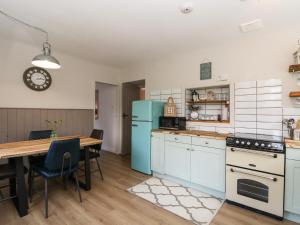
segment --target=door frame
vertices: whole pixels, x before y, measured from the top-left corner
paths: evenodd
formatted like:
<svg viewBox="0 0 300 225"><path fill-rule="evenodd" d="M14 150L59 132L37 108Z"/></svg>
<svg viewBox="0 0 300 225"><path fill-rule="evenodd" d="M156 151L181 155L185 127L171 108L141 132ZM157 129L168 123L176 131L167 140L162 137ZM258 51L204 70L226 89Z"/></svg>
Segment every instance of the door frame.
<svg viewBox="0 0 300 225"><path fill-rule="evenodd" d="M145 88L146 84L146 80L144 79L140 80L139 80L127 82L123 82L121 86L122 90L121 92L122 94L121 100L122 98L121 111L121 150L120 150L122 155L126 155L131 153L131 132L127 132L126 135L128 134L130 135L125 137L125 133L124 132L126 129L124 126L125 126L124 116L128 116L131 122L131 119L131 115L125 115L125 108L129 106L125 104L128 103L128 100L132 102L132 100L125 97L125 89L124 89L126 85L131 85L136 88ZM134 100L139 100L140 96L140 94L138 90L137 96L139 96ZM126 124L128 126L127 130L131 128L131 123L130 121L130 125L128 124ZM130 149L128 149L124 150L125 146ZM127 142L129 141L130 143L128 144ZM128 123L128 122L129 121L125 122ZM124 139L126 138L127 140Z"/></svg>

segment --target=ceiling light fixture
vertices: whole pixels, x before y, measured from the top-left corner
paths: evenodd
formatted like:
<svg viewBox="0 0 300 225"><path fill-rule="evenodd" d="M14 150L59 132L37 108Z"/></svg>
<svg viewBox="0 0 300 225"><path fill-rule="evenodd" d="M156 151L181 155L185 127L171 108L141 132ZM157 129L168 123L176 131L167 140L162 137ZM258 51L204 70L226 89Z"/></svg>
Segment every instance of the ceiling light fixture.
<svg viewBox="0 0 300 225"><path fill-rule="evenodd" d="M50 69L57 69L61 68L61 66L59 62L55 57L51 56L51 46L49 42L48 41L48 32L44 30L41 28L31 25L8 14L1 10L0 9L0 13L9 19L14 22L16 22L28 27L39 31L45 34L46 36L46 40L43 44L42 50L42 54L35 56L32 60L32 64L39 67Z"/></svg>
<svg viewBox="0 0 300 225"><path fill-rule="evenodd" d="M194 8L193 5L193 3L191 2L186 2L182 4L180 8L180 11L184 14L188 14L192 12Z"/></svg>

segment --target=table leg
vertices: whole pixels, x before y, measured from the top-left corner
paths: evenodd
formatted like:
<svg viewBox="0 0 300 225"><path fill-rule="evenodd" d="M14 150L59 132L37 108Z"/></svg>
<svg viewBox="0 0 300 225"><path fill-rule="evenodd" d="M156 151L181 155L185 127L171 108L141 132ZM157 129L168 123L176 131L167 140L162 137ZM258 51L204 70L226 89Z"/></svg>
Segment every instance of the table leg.
<svg viewBox="0 0 300 225"><path fill-rule="evenodd" d="M85 155L85 183L84 183L80 181L79 183L80 187L84 188L87 191L91 189L91 177L90 164L90 160L89 147L87 146L88 147L84 147Z"/></svg>
<svg viewBox="0 0 300 225"><path fill-rule="evenodd" d="M23 157L16 157L18 158L14 158L14 162L13 162L16 168L16 179L10 179L10 192L11 196L16 194L18 196L14 199L14 203L17 209L20 216L21 217L22 217L28 214L28 199L27 192L25 184L25 178L23 161ZM12 160L10 160L11 164Z"/></svg>

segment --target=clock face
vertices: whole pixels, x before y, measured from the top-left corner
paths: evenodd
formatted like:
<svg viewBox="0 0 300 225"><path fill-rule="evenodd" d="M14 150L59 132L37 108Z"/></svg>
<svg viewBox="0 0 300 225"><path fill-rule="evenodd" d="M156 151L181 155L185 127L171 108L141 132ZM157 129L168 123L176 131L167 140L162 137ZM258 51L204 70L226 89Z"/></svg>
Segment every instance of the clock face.
<svg viewBox="0 0 300 225"><path fill-rule="evenodd" d="M37 67L31 67L26 70L23 75L23 80L27 87L28 87L33 90L38 91L43 91L49 88L51 84L52 80L50 74L44 69Z"/></svg>

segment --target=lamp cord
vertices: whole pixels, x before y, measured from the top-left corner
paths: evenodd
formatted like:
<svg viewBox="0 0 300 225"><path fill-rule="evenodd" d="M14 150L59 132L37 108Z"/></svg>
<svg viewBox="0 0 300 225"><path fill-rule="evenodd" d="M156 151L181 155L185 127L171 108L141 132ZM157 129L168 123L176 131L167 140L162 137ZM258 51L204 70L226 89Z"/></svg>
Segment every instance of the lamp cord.
<svg viewBox="0 0 300 225"><path fill-rule="evenodd" d="M28 27L39 31L45 34L46 36L46 42L48 42L48 32L41 28L27 23L21 20L10 15L6 13L0 9L0 14L4 15L6 17L11 20L11 21L16 22Z"/></svg>

